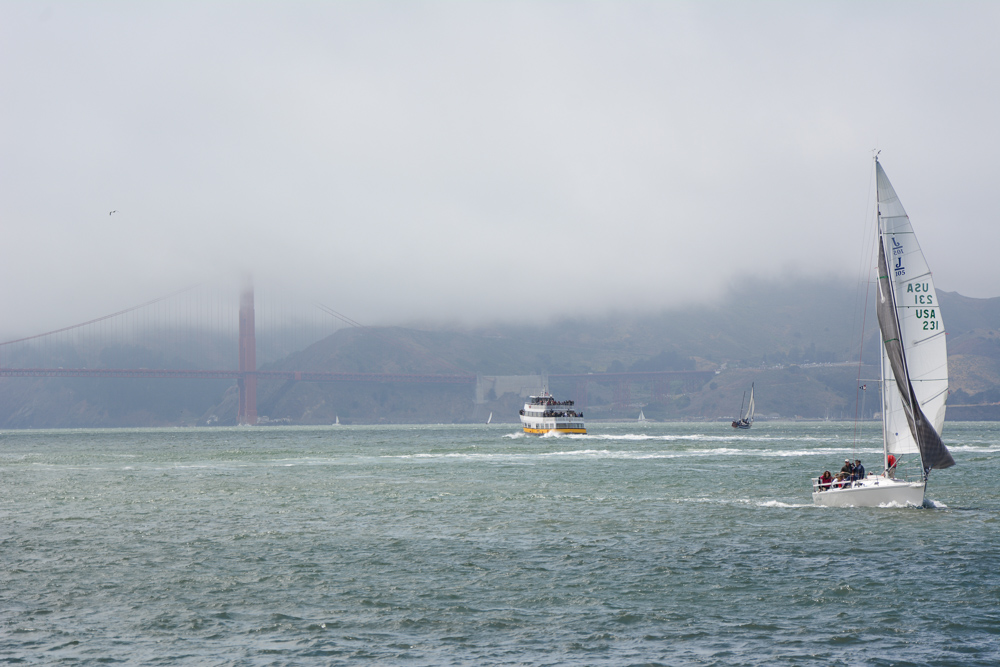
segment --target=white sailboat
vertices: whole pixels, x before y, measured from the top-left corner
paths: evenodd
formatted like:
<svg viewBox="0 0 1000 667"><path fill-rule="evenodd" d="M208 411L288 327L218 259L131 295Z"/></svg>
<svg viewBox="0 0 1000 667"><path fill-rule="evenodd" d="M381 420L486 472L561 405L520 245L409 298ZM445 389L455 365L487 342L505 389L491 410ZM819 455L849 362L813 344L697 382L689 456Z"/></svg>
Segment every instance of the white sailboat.
<svg viewBox="0 0 1000 667"><path fill-rule="evenodd" d="M491 412L486 423L486 424L490 424L491 422L493 413Z"/></svg>
<svg viewBox="0 0 1000 667"><path fill-rule="evenodd" d="M640 423L644 423L648 422L647 417L646 419L641 408L640 413L637 420Z"/></svg>
<svg viewBox="0 0 1000 667"><path fill-rule="evenodd" d="M341 425L339 421L339 415L335 417L335 421L333 425L336 426L337 426Z"/></svg>
<svg viewBox="0 0 1000 667"><path fill-rule="evenodd" d="M922 505L929 471L954 466L954 460L941 439L948 389L947 352L944 328L931 274L907 215L876 157L878 220L877 238L878 246L877 314L881 337L881 384L884 473L869 473L863 479L827 485L814 478L813 500L817 505L839 506ZM905 458L909 464L920 462L913 479L905 479L895 473Z"/></svg>
<svg viewBox="0 0 1000 667"><path fill-rule="evenodd" d="M740 429L749 429L752 425L754 418L755 407L754 394L754 384L752 383L751 387L750 398L746 414L738 420L732 422L732 427ZM741 406L741 415L742 413L742 404Z"/></svg>

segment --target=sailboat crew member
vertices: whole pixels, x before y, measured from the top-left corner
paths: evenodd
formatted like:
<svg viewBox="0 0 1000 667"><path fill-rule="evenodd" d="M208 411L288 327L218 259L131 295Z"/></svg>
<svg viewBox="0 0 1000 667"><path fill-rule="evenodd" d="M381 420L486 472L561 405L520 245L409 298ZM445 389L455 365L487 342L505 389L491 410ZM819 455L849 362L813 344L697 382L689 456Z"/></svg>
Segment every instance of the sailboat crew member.
<svg viewBox="0 0 1000 667"><path fill-rule="evenodd" d="M892 454L888 454L887 459L887 463L888 465L884 475L891 478L894 478L894 476L897 464L897 458Z"/></svg>

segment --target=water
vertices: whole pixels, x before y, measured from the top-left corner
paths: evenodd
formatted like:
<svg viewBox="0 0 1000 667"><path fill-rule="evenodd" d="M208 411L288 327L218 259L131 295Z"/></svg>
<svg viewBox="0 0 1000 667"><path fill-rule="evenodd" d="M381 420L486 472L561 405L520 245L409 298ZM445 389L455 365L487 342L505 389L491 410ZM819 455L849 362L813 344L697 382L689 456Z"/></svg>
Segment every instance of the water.
<svg viewBox="0 0 1000 667"><path fill-rule="evenodd" d="M945 435L959 465L932 474L925 508L825 508L812 506L808 478L851 457L875 469L881 452L873 425L856 447L851 424L758 424L738 433L725 424L591 424L591 436L522 438L511 425L0 432L0 661L27 664L339 665L368 663L414 665L750 665L757 664L992 665L1000 663L1000 498L996 473L1000 459L1000 423L949 423Z"/></svg>

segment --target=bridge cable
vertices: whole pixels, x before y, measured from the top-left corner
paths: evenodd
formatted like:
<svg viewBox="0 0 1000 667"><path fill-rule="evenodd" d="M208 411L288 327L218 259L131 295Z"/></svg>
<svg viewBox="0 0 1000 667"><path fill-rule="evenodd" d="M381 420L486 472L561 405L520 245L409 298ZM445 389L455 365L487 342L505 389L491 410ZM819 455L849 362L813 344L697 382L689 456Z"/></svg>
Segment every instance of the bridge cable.
<svg viewBox="0 0 1000 667"><path fill-rule="evenodd" d="M4 342L0 342L0 346L4 346L27 341L75 329L107 320L160 302L193 290L201 286L201 284L197 284L182 289L162 297L104 316L89 321L34 335Z"/></svg>

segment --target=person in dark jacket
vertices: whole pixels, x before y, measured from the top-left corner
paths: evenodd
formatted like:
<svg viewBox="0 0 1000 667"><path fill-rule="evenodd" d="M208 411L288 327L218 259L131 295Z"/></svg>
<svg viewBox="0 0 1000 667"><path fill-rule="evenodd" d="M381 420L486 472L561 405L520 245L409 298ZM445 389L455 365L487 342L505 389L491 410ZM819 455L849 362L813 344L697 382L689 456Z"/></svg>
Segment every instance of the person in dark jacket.
<svg viewBox="0 0 1000 667"><path fill-rule="evenodd" d="M855 474L855 478L859 480L864 479L866 473L865 469L860 460L855 460L855 464L854 468Z"/></svg>
<svg viewBox="0 0 1000 667"><path fill-rule="evenodd" d="M845 459L844 466L842 467L840 472L845 474L845 478L851 481L855 480L854 479L854 467L852 463L849 459Z"/></svg>

